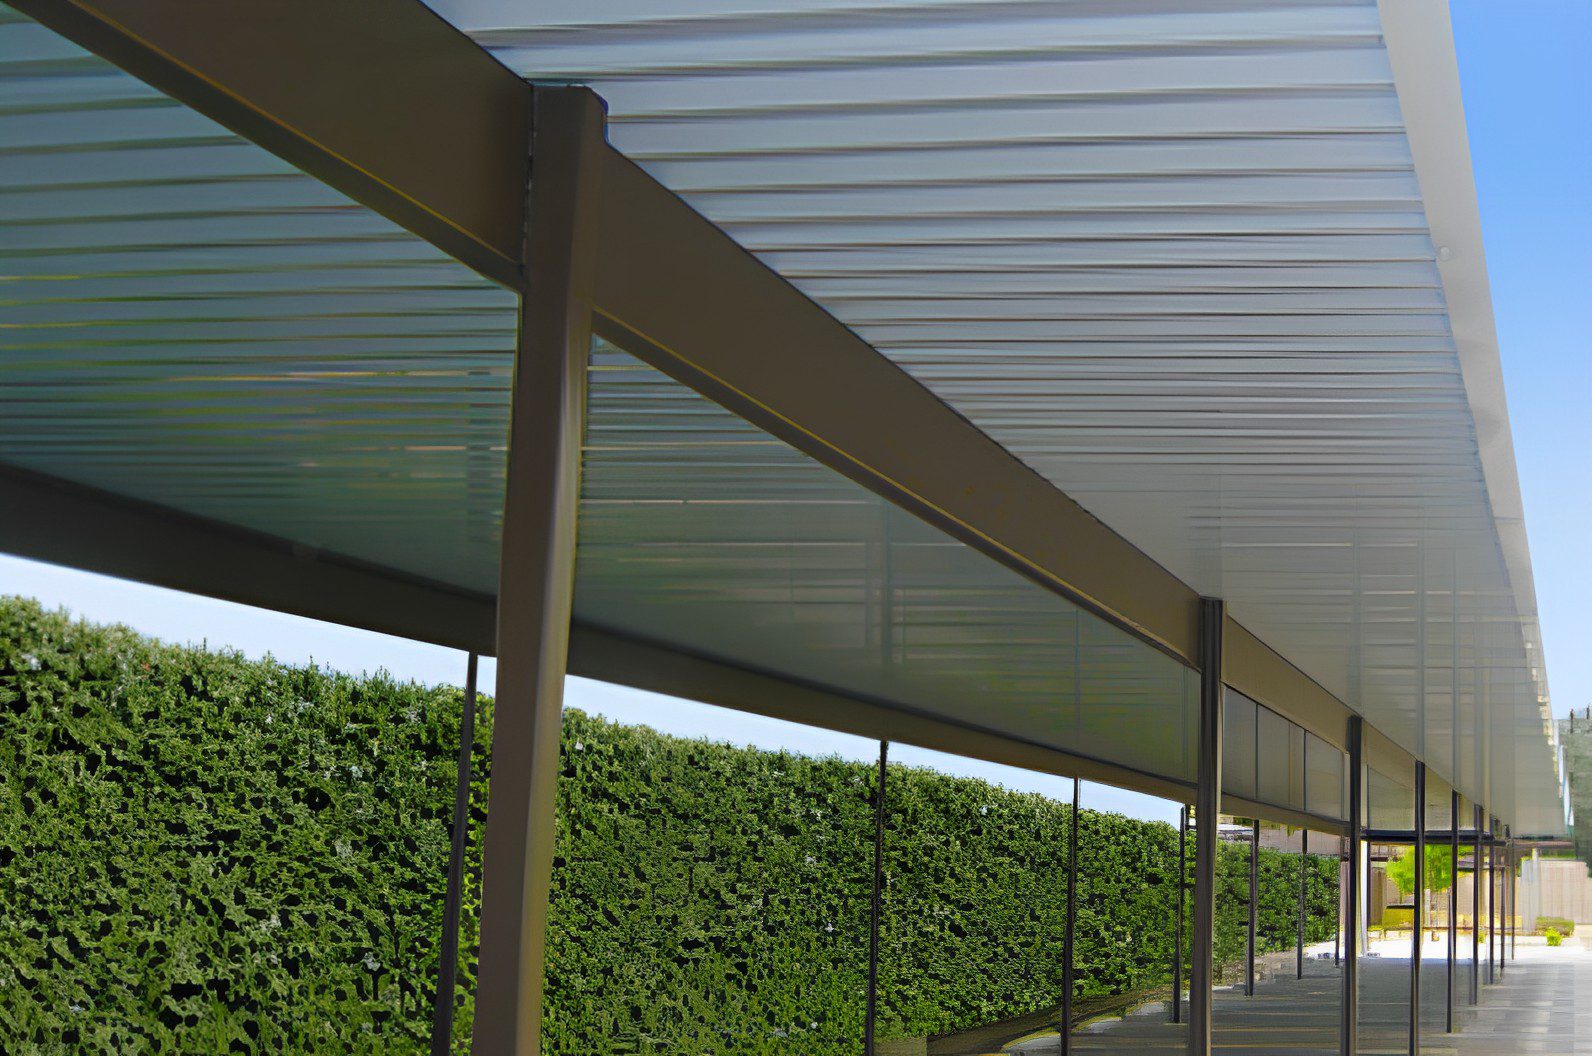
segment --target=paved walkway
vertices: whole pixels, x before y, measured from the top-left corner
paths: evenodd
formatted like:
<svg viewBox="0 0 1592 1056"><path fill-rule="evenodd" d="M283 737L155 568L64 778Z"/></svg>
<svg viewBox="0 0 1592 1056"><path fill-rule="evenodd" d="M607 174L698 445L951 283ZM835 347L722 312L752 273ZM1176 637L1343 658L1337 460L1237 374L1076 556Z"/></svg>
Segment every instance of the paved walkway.
<svg viewBox="0 0 1592 1056"><path fill-rule="evenodd" d="M1516 958L1493 984L1481 986L1481 1004L1468 1007L1468 965L1461 964L1456 981L1456 1034L1444 1033L1446 962L1441 959L1423 959L1421 1050L1424 1056L1592 1056L1592 951L1574 939L1560 948L1521 944ZM1295 979L1291 971L1260 984L1252 998L1235 989L1216 992L1212 1034L1215 1051L1233 1056L1327 1056L1337 1053L1342 984L1330 961L1309 963L1306 979ZM1360 962L1360 1051L1363 1056L1406 1056L1408 1043L1409 960L1376 956ZM1096 1025L1075 1035L1073 1052L1090 1056L1127 1053L1174 1056L1186 1051L1186 1029L1166 1022L1159 1007L1122 1020ZM1037 1056L1060 1047L1054 1035L1008 1046L1007 1053Z"/></svg>

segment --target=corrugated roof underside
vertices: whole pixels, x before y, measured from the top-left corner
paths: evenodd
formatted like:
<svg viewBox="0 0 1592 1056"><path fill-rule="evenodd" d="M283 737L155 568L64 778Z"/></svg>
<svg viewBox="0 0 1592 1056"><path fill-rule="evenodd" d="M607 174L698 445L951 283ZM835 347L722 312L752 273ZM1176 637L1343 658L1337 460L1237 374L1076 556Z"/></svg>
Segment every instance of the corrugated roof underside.
<svg viewBox="0 0 1592 1056"><path fill-rule="evenodd" d="M1503 765L1476 732L1530 726L1538 709L1493 522L1432 242L1374 2L848 3L541 3L533 14L508 0L436 0L436 8L528 78L589 82L608 100L613 143L1020 457L1199 590L1227 597L1237 617L1404 745L1479 794L1478 775ZM1494 803L1514 794L1498 781Z"/></svg>

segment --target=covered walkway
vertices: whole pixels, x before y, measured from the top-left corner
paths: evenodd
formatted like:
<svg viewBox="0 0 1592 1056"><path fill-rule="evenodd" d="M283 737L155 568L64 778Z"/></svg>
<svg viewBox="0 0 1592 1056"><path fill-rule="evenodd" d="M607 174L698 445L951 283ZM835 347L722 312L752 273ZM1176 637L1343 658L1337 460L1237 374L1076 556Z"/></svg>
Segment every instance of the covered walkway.
<svg viewBox="0 0 1592 1056"><path fill-rule="evenodd" d="M1463 974L1456 982L1456 1033L1442 1032L1443 973L1440 965L1426 964L1422 980L1422 1028L1420 1051L1428 1056L1579 1056L1592 1050L1592 950L1574 940L1558 949L1526 944L1493 984L1481 986L1478 1006L1465 1005ZM1288 975L1260 982L1252 999L1237 988L1219 990L1214 998L1213 1051L1268 1056L1339 1052L1341 981L1329 965L1298 980ZM1401 1054L1410 1051L1403 1025L1408 1005L1408 961L1370 958L1361 963L1359 1052ZM1072 1052L1182 1053L1187 1045L1184 1030L1158 1015L1138 1015L1098 1025L1074 1038ZM1036 1038L1013 1047L1028 1052L1043 1051Z"/></svg>

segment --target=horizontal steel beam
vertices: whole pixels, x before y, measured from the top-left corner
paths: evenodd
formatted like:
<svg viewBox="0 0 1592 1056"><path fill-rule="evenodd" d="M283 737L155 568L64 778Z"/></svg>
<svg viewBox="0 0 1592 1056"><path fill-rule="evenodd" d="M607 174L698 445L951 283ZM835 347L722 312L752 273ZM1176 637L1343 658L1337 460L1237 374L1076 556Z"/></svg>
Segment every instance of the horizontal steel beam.
<svg viewBox="0 0 1592 1056"><path fill-rule="evenodd" d="M519 282L530 125L530 91L522 80L422 3L404 0L10 0L16 9L414 232L494 280L512 285Z"/></svg>
<svg viewBox="0 0 1592 1056"><path fill-rule="evenodd" d="M487 655L496 655L496 599L226 524L0 464L0 509L28 511L26 516L0 517L0 551L97 573ZM886 739L1065 776L1077 776L1181 801L1192 795L1190 785L970 726L639 640L576 621L571 633L568 668L572 674L876 739Z"/></svg>
<svg viewBox="0 0 1592 1056"><path fill-rule="evenodd" d="M495 604L492 598L298 544L293 541L5 465L0 467L0 551L120 578L484 654L494 653Z"/></svg>
<svg viewBox="0 0 1592 1056"><path fill-rule="evenodd" d="M1363 839L1367 842L1388 843L1414 843L1417 835L1417 829L1374 829L1368 828L1362 830ZM1424 835L1427 842L1447 842L1456 830L1444 829L1436 829L1428 827ZM1459 829L1457 833L1458 838L1468 843L1475 843L1477 835L1474 829ZM1501 845L1502 841L1496 838L1491 833L1482 832L1480 842L1484 845Z"/></svg>

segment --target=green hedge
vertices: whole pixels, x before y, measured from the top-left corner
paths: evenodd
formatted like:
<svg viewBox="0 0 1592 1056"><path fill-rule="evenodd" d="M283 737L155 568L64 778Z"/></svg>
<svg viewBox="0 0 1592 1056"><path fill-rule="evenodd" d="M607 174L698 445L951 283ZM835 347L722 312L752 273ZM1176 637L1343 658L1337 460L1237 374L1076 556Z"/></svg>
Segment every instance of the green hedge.
<svg viewBox="0 0 1592 1056"><path fill-rule="evenodd" d="M0 598L0 1052L177 1052L420 1053L426 1048L449 833L460 696L456 688L429 688L153 643L126 630L74 623L31 602ZM565 720L558 848L549 925L545 1052L855 1055L862 1033L873 853L874 766L666 736L569 711ZM1054 1007L1060 991L1068 805L929 769L891 767L880 983L881 1037L943 1033ZM1085 810L1080 814L1077 991L1084 998L1153 988L1170 977L1177 834L1171 826ZM1291 946L1297 914L1297 856L1262 852L1261 946ZM1247 851L1222 845L1217 957L1240 961L1246 927ZM491 714L484 700L478 738L461 989L469 994ZM1336 862L1310 860L1311 940L1331 937L1336 907ZM455 1029L460 1052L471 1016L465 999Z"/></svg>
<svg viewBox="0 0 1592 1056"><path fill-rule="evenodd" d="M460 694L455 690L423 690L382 677L359 679L218 652L158 645L120 628L73 623L30 602L0 599L0 996L0 1050L9 1053L381 1053L422 1051L428 1023L448 845Z"/></svg>

